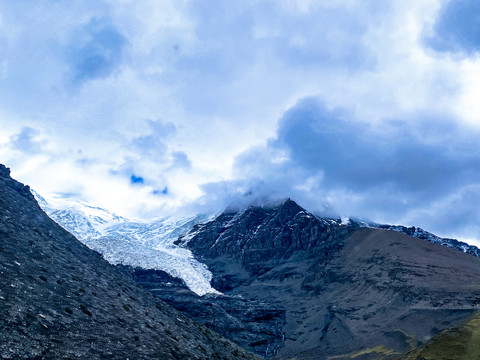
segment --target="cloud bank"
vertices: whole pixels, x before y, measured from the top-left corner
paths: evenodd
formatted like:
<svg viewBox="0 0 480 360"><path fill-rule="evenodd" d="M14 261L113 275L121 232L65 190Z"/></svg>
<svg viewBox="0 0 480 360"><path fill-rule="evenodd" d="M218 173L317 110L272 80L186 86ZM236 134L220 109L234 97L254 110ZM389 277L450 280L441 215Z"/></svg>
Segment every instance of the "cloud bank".
<svg viewBox="0 0 480 360"><path fill-rule="evenodd" d="M289 196L299 200L307 208L331 215L361 217L389 223L420 224L445 234L463 233L466 237L475 238L480 229L477 221L478 209L475 201L480 194L480 154L476 149L480 130L459 128L455 121L433 114L425 114L409 122L394 120L383 123L381 127L352 121L343 109L329 109L317 98L305 98L288 110L280 120L276 136L270 140L266 146L250 150L237 158L235 167L237 176L235 181L228 184L210 184L206 190L217 194L237 192L238 200L234 197L228 197L228 201L246 201L253 198L270 198Z"/></svg>
<svg viewBox="0 0 480 360"><path fill-rule="evenodd" d="M422 227L445 236L479 239L479 215L475 208L479 176L479 153L475 145L480 126L480 51L476 27L479 6L473 1L416 0L394 1L247 1L236 3L215 0L90 1L25 1L0 3L0 160L11 167L15 176L44 195L60 193L81 197L130 217L146 218L223 208L229 204L290 196L312 210Z"/></svg>

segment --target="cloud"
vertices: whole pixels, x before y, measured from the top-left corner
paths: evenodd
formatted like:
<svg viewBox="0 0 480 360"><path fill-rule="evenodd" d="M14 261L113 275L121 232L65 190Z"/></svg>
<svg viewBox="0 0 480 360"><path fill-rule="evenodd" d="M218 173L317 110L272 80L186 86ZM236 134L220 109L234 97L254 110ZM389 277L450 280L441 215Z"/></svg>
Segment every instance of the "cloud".
<svg viewBox="0 0 480 360"><path fill-rule="evenodd" d="M476 149L477 139L480 135L479 130L460 128L454 119L444 118L440 115L418 113L410 115L416 119L386 121L381 127L349 118L349 112L343 109L330 109L318 99L310 97L301 100L284 114L280 121L276 136L270 140L266 146L252 149L239 156L236 161L237 180L206 185L203 190L218 203L247 203L256 199L276 199L291 196L307 208L328 214L361 217L382 222L393 222L426 227L430 230L451 236L460 233L472 237L478 226L478 213L474 199L480 197L480 155Z"/></svg>
<svg viewBox="0 0 480 360"><path fill-rule="evenodd" d="M468 54L476 52L480 50L480 30L478 23L480 16L480 4L474 0L449 0L442 7L433 28L433 34L426 38L426 44L435 50L441 52L462 52Z"/></svg>
<svg viewBox="0 0 480 360"><path fill-rule="evenodd" d="M167 153L167 145L169 138L173 137L176 131L175 125L170 122L165 122L160 120L156 121L150 120L145 120L147 127L147 131L143 134L135 138L131 141L131 147L136 151L144 158L154 158L161 161Z"/></svg>
<svg viewBox="0 0 480 360"><path fill-rule="evenodd" d="M78 30L73 32L72 38L67 46L68 60L70 66L71 78L75 84L80 84L91 79L108 77L122 61L123 54L127 41L117 28L104 19L93 18L85 25L81 26Z"/></svg>
<svg viewBox="0 0 480 360"><path fill-rule="evenodd" d="M171 214L180 209L216 209L230 203L291 196L307 208L428 227L443 231L454 228L453 224L440 227L443 206L459 208L471 195L478 177L478 159L475 141L480 122L478 96L480 67L474 30L468 30L476 11L475 3L433 0L377 1L248 1L239 2L155 0L114 2L100 1L25 1L0 3L0 155L20 178L42 192L71 192L123 214L141 218ZM143 185L131 184L132 174L144 181Z"/></svg>
<svg viewBox="0 0 480 360"><path fill-rule="evenodd" d="M13 149L20 151L25 153L36 154L43 152L43 147L48 142L44 139L39 139L40 132L34 128L28 127L22 127L20 133L10 136L10 144Z"/></svg>
<svg viewBox="0 0 480 360"><path fill-rule="evenodd" d="M384 123L381 130L375 130L370 124L360 123L349 120L341 110L329 110L315 99L309 98L301 101L286 113L281 120L277 138L271 145L287 151L290 155L290 161L313 172L325 172L324 184L331 188L346 187L356 191L389 184L395 189L409 193L424 194L439 190L443 186L448 186L449 181L459 184L465 177L464 170L472 169L470 165L479 159L467 159L463 151L466 145L453 138L438 140L418 131L421 126L436 134L447 131L451 134L456 128L452 123L442 124L442 118L422 124L425 120L420 117L415 125L401 121L388 123ZM446 178L444 174L453 171L459 175L454 179Z"/></svg>
<svg viewBox="0 0 480 360"><path fill-rule="evenodd" d="M172 158L172 162L171 169L191 169L192 166L191 162L188 157L184 152L180 151L175 151L170 154Z"/></svg>

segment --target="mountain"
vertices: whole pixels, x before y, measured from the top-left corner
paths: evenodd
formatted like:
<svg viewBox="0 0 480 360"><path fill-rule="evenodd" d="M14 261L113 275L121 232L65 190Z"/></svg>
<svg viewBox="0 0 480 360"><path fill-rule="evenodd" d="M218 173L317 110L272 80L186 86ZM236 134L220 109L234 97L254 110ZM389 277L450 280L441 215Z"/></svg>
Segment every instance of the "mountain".
<svg viewBox="0 0 480 360"><path fill-rule="evenodd" d="M67 198L57 199L52 203L47 202L40 194L32 191L42 209L61 226L74 235L88 247L102 254L105 259L113 264L119 264L148 269L162 270L174 277L182 279L190 290L201 296L210 293L218 293L217 289L211 286L212 274L204 264L196 259L188 248L175 246L174 242L181 236L184 235L196 225L212 220L215 216L202 214L195 216L178 219L168 218L161 218L151 222L137 221L120 216L106 209L97 206L93 206L86 202ZM349 225L349 227L362 227L393 230L465 252L480 257L480 250L476 247L453 239L441 238L420 228L380 224L353 219L343 220L314 216L328 226L334 226Z"/></svg>
<svg viewBox="0 0 480 360"><path fill-rule="evenodd" d="M39 207L29 189L11 178L8 169L0 164L0 358L8 359L254 359L254 356L208 329L195 323L139 286L130 278L106 261L97 253L89 249L48 217Z"/></svg>
<svg viewBox="0 0 480 360"><path fill-rule="evenodd" d="M211 216L201 215L179 219L164 218L151 222L135 221L118 215L108 210L81 201L69 199L60 199L52 204L47 201L37 193L33 192L42 209L54 220L90 248L102 254L105 259L113 264L120 264L164 271L173 276L184 280L188 287L199 295L217 292L210 285L212 276L205 265L195 260L189 250L173 245L173 241L180 235L189 231L195 224L209 220Z"/></svg>
<svg viewBox="0 0 480 360"><path fill-rule="evenodd" d="M119 266L124 273L162 299L195 320L246 348L266 358L284 358L313 359L331 357L337 358L390 359L425 343L442 329L459 325L469 317L479 300L479 285L475 282L479 274L479 248L451 239L441 238L420 228L380 224L351 219L334 219L315 216L289 199L283 202L266 206L254 206L241 210L227 210L216 218L200 217L180 220L162 219L152 223L137 222L117 216L109 211L78 202L56 209L43 201L42 206L57 222L77 235L88 246L102 253L105 259Z"/></svg>
<svg viewBox="0 0 480 360"><path fill-rule="evenodd" d="M480 299L480 258L467 253L462 246L442 246L421 237L424 233L408 234L409 228L398 231L368 227L353 221L347 222L316 217L289 199L277 205L226 211L215 219L206 223L195 225L190 232L180 237L175 243L191 250L196 258L206 264L213 275L212 284L225 297L239 297L252 303L270 303L277 311L277 328L269 327L271 333L275 331L281 336L274 338L260 333L258 341L249 343L237 335L238 327L224 333L242 345L267 357L305 359L392 359L425 343L443 329L461 324L476 310ZM186 310L193 318L212 326L211 318L206 321L204 314L195 317L203 305L196 307L190 299L190 306ZM266 342L275 340L275 352L262 353L268 346L256 347L261 339ZM175 306L182 307L181 300L176 306L170 295L169 301ZM227 315L235 317L235 313L227 310ZM214 316L222 317L219 310Z"/></svg>

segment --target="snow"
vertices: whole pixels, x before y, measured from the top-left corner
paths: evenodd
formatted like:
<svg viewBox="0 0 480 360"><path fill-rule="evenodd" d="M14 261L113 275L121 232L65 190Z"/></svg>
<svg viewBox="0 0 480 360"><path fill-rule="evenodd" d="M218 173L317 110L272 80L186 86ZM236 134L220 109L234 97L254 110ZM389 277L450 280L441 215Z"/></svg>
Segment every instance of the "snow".
<svg viewBox="0 0 480 360"><path fill-rule="evenodd" d="M118 215L108 210L77 200L57 198L47 201L36 192L32 191L42 209L56 222L74 235L88 247L102 254L105 259L113 264L121 264L144 268L162 270L175 277L181 278L191 290L201 296L210 293L220 293L210 285L212 275L205 265L197 261L193 256L190 250L172 244L177 238L192 229L195 224L209 220L211 216L197 216L180 219L164 218L149 222L134 221Z"/></svg>

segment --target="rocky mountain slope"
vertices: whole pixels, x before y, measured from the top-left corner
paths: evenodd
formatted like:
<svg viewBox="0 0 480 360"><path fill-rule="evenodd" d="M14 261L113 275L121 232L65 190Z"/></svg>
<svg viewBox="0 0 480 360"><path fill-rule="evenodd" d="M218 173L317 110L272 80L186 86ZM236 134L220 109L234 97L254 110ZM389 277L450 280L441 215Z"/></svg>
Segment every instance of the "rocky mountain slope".
<svg viewBox="0 0 480 360"><path fill-rule="evenodd" d="M445 277L451 281L456 266L462 266L462 260L455 260L452 266L435 253L444 254L437 246L424 250L425 241L450 248L461 259L461 252L479 257L479 248L451 239L441 238L420 228L379 224L357 220L334 219L315 216L289 200L281 204L227 211L211 221L202 224L200 217L176 221L161 219L152 223L135 222L118 216L104 209L73 201L62 207L53 207L37 195L41 205L60 225L76 234L88 246L100 252L110 263L132 265L122 268L124 273L185 314L248 349L267 358L297 356L315 359L318 352L327 356L375 358L390 358L424 343L440 329L460 323L470 315L478 292L468 288L462 290L460 284L451 292L437 277ZM374 248L370 258L345 257L347 246L357 234L380 234ZM343 307L362 320L354 322L359 332L352 331L350 315L341 315ZM414 318L429 322L424 328L418 329L407 324ZM421 280L436 280L433 290L424 285ZM399 235L402 239L414 237L416 241L404 243L395 240ZM389 311L377 315L391 300L394 304ZM392 241L402 243L407 252L398 251ZM366 294L373 299L371 304L359 301ZM383 316L392 317L390 325L380 323ZM345 298L352 297L352 308L344 304ZM316 319L304 324L305 319L311 316ZM467 255L466 262L477 262ZM414 257L416 261L408 262L407 257ZM438 306L447 299L448 305ZM422 295L429 299L421 302ZM451 296L457 299L452 305ZM415 302L409 304L410 296Z"/></svg>
<svg viewBox="0 0 480 360"><path fill-rule="evenodd" d="M150 222L137 221L120 216L106 209L94 206L86 202L69 198L53 198L49 203L38 193L32 191L39 204L46 213L61 226L90 248L102 254L105 259L113 264L119 264L165 271L170 275L182 279L190 290L199 295L218 292L210 285L212 275L205 265L193 257L190 250L176 246L174 242L179 237L191 230L195 225L212 220L215 216L202 214L190 217L175 219L170 217L160 218ZM381 224L353 219L335 219L315 216L322 222L328 226L346 225L350 227L362 227L392 230L465 252L480 257L480 250L476 247L453 239L441 238L420 228Z"/></svg>
<svg viewBox="0 0 480 360"><path fill-rule="evenodd" d="M443 329L460 324L468 318L480 303L480 259L464 252L391 230L364 228L353 222L346 224L329 219L320 219L307 212L290 199L283 203L268 207L252 207L242 211L228 211L208 223L196 225L190 232L180 238L176 243L189 248L199 260L207 264L213 275L212 285L226 296L242 298L252 302L272 303L278 312L284 311L284 318L277 318L277 330L282 336L274 339L261 333L258 340L275 343L275 351L262 354L268 357L304 359L392 359L426 342ZM237 327L227 334L237 342L259 353L266 349L256 347L257 342L247 343L235 333L241 328Z"/></svg>
<svg viewBox="0 0 480 360"><path fill-rule="evenodd" d="M89 249L49 218L40 208L27 187L10 178L8 169L0 164L0 358L5 359L57 359L61 358L80 359L251 359L255 357L206 328L200 326L138 286L133 280L108 263L97 253Z"/></svg>

